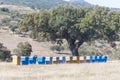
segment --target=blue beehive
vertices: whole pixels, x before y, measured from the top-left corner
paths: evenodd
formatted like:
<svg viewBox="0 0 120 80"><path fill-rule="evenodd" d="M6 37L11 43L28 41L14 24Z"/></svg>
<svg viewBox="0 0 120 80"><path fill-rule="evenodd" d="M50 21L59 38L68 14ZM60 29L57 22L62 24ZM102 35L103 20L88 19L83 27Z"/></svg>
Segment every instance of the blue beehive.
<svg viewBox="0 0 120 80"><path fill-rule="evenodd" d="M45 57L40 57L40 56L36 59L38 59L38 64L45 64Z"/></svg>
<svg viewBox="0 0 120 80"><path fill-rule="evenodd" d="M45 57L45 63L48 64L52 64L52 57Z"/></svg>
<svg viewBox="0 0 120 80"><path fill-rule="evenodd" d="M30 56L28 61L30 65L31 64L36 64L36 58L38 58L34 56Z"/></svg>
<svg viewBox="0 0 120 80"><path fill-rule="evenodd" d="M101 56L97 56L96 59L97 62L101 62L102 60L101 61Z"/></svg>
<svg viewBox="0 0 120 80"><path fill-rule="evenodd" d="M91 62L97 62L97 56L91 56Z"/></svg>
<svg viewBox="0 0 120 80"><path fill-rule="evenodd" d="M58 63L61 64L65 63L66 61L65 57L58 57Z"/></svg>
<svg viewBox="0 0 120 80"><path fill-rule="evenodd" d="M22 61L20 61L22 65L28 65L28 57L24 56L23 57L22 55L20 60Z"/></svg>
<svg viewBox="0 0 120 80"><path fill-rule="evenodd" d="M107 60L107 56L101 56L101 62L106 62Z"/></svg>
<svg viewBox="0 0 120 80"><path fill-rule="evenodd" d="M86 62L91 62L91 57L90 56L86 56L85 58Z"/></svg>

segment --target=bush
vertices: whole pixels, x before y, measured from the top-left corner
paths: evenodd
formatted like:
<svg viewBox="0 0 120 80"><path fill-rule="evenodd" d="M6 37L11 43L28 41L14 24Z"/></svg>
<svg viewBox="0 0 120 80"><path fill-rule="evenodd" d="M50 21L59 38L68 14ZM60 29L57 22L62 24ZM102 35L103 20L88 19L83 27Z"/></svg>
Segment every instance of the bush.
<svg viewBox="0 0 120 80"><path fill-rule="evenodd" d="M1 8L1 11L6 12L10 13L9 12L9 9L7 8Z"/></svg>
<svg viewBox="0 0 120 80"><path fill-rule="evenodd" d="M95 51L91 51L89 52L85 50L83 50L79 52L80 56L94 56L92 55L98 56L103 54L100 53Z"/></svg>
<svg viewBox="0 0 120 80"><path fill-rule="evenodd" d="M30 56L32 51L32 47L30 43L26 42L20 42L17 46L17 47L18 48L14 49L14 53L18 56Z"/></svg>
<svg viewBox="0 0 120 80"><path fill-rule="evenodd" d="M55 45L53 46L52 46L49 48L53 51L63 51L64 49L64 47L63 46Z"/></svg>
<svg viewBox="0 0 120 80"><path fill-rule="evenodd" d="M91 46L90 46L87 44L83 44L79 49L78 51L80 56L90 56L97 55L95 56L99 55L103 55L101 53Z"/></svg>
<svg viewBox="0 0 120 80"><path fill-rule="evenodd" d="M10 59L11 58L11 54L9 53L11 53L6 47L5 48L1 42L0 44L0 61L5 61L6 59Z"/></svg>
<svg viewBox="0 0 120 80"><path fill-rule="evenodd" d="M14 33L16 28L18 27L16 26L10 25L9 27L12 32Z"/></svg>
<svg viewBox="0 0 120 80"><path fill-rule="evenodd" d="M108 55L110 60L120 60L120 48L117 49L111 53L109 54Z"/></svg>

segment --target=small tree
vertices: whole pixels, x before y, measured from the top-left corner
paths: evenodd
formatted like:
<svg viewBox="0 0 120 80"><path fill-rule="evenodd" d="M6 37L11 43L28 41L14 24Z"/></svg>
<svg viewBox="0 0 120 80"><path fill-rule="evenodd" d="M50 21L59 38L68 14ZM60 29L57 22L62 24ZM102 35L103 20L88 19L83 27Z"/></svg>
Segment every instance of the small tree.
<svg viewBox="0 0 120 80"><path fill-rule="evenodd" d="M0 61L4 61L8 58L11 58L11 55L9 50L5 47L4 47L2 43L0 43Z"/></svg>
<svg viewBox="0 0 120 80"><path fill-rule="evenodd" d="M30 43L26 42L20 42L17 46L17 47L18 48L14 49L14 53L18 56L30 56L32 51L32 47Z"/></svg>

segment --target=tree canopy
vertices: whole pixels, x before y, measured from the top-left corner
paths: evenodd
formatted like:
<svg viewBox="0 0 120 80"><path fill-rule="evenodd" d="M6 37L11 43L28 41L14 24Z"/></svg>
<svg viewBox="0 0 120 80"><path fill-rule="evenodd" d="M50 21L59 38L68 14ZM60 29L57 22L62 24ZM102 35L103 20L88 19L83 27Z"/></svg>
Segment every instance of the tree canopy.
<svg viewBox="0 0 120 80"><path fill-rule="evenodd" d="M118 12L110 11L110 9L105 7L97 7L99 6L93 7L84 7L66 6L61 6L48 10L40 10L40 12L27 15L20 23L20 28L19 26L20 31L25 31L26 29L31 31L34 39L35 38L38 39L42 37L48 39L46 40L54 41L59 40L66 39L69 45L69 47L71 51L74 56L79 56L78 52L78 48L85 42L91 42L91 41L99 39L106 40L109 42L113 42L114 41L119 40L119 34L118 34L120 26L120 12Z"/></svg>

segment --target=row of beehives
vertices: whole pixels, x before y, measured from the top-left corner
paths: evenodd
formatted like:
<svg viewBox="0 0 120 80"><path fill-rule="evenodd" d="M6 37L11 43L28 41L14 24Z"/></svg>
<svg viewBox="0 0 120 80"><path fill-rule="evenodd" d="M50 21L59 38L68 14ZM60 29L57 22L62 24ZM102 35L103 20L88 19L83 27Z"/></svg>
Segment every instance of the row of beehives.
<svg viewBox="0 0 120 80"><path fill-rule="evenodd" d="M83 63L87 62L85 63L96 62L106 62L107 60L107 56L79 56L81 57L73 56L59 57L45 57L37 56L39 57L31 56L28 57L24 56L19 57L15 56L14 58L13 56L13 63L18 65L22 64L21 65L36 64L57 64L72 63Z"/></svg>

